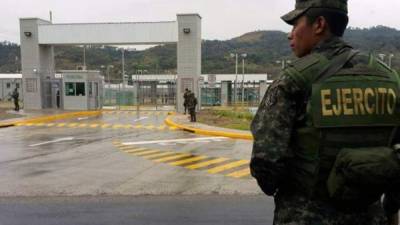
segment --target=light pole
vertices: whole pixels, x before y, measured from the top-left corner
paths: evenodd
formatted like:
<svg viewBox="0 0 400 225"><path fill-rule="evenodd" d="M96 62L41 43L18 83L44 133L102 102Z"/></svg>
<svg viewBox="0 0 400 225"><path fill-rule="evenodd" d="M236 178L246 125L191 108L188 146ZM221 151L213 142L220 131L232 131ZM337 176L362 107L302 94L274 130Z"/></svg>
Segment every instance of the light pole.
<svg viewBox="0 0 400 225"><path fill-rule="evenodd" d="M392 59L394 56L394 54L389 54L388 65L390 69L392 66Z"/></svg>
<svg viewBox="0 0 400 225"><path fill-rule="evenodd" d="M231 58L235 58L235 73L234 90L234 96L233 101L235 106L236 106L236 102L237 88L237 83L238 67L238 54L236 53L232 53L230 54Z"/></svg>
<svg viewBox="0 0 400 225"><path fill-rule="evenodd" d="M386 55L386 54L381 53L379 54L378 55L382 61L383 63Z"/></svg>
<svg viewBox="0 0 400 225"><path fill-rule="evenodd" d="M108 99L109 97L109 103L111 106L111 95L112 91L111 88L110 73L110 68L114 68L114 66L112 65L107 65L107 73L108 85L110 93Z"/></svg>
<svg viewBox="0 0 400 225"><path fill-rule="evenodd" d="M242 106L243 108L244 102L244 61L247 56L247 54L245 53L240 55L242 56Z"/></svg>

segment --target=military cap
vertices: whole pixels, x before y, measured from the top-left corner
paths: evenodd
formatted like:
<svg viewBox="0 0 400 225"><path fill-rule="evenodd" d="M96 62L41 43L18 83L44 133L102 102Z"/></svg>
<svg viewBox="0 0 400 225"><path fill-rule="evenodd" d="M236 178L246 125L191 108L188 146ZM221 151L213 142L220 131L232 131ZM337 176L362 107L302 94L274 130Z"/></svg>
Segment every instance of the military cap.
<svg viewBox="0 0 400 225"><path fill-rule="evenodd" d="M308 9L313 8L324 8L337 10L347 14L347 0L296 0L296 2L295 9L281 17L285 22L289 24L293 24L294 21L305 13Z"/></svg>

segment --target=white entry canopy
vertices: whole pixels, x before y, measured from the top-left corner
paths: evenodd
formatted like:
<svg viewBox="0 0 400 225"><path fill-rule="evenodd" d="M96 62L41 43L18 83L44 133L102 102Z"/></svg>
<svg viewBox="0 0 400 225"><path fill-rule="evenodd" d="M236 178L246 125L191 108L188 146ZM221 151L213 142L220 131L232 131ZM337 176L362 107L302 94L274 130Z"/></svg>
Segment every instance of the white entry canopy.
<svg viewBox="0 0 400 225"><path fill-rule="evenodd" d="M131 23L91 23L69 24L43 24L38 26L38 38L39 44L54 45L70 45L95 44L108 45L113 44L117 45L132 44L151 44L174 43L178 42L178 26L176 21L170 22L153 22Z"/></svg>

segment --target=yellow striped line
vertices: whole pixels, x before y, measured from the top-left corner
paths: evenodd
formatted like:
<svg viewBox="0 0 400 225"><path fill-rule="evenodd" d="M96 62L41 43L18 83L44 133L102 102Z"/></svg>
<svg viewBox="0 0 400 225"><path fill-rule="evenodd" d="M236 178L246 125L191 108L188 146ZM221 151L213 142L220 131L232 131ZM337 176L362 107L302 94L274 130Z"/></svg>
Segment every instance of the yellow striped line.
<svg viewBox="0 0 400 225"><path fill-rule="evenodd" d="M171 163L169 163L170 165L175 166L179 166L187 163L199 161L208 157L204 156L194 156L194 157L178 161Z"/></svg>
<svg viewBox="0 0 400 225"><path fill-rule="evenodd" d="M136 146L124 145L118 148L121 150L134 149L138 148Z"/></svg>
<svg viewBox="0 0 400 225"><path fill-rule="evenodd" d="M219 158L215 159L199 163L188 166L187 166L184 168L195 170L193 169L197 169L209 166L210 165L220 163L228 160L228 158Z"/></svg>
<svg viewBox="0 0 400 225"><path fill-rule="evenodd" d="M79 125L79 123L72 123L68 124L68 127L72 127L71 128L75 127Z"/></svg>
<svg viewBox="0 0 400 225"><path fill-rule="evenodd" d="M111 126L110 124L104 124L100 127L105 128L107 128Z"/></svg>
<svg viewBox="0 0 400 225"><path fill-rule="evenodd" d="M222 165L211 169L207 170L207 172L213 174L217 173L233 168L241 166L247 164L249 164L249 160L239 160L234 162Z"/></svg>
<svg viewBox="0 0 400 225"><path fill-rule="evenodd" d="M80 124L79 127L82 128L87 127L89 125L84 123L82 124Z"/></svg>
<svg viewBox="0 0 400 225"><path fill-rule="evenodd" d="M174 156L166 157L155 160L153 161L158 162L164 162L177 159L183 158L189 156L191 156L191 154L185 153L178 153L178 154Z"/></svg>
<svg viewBox="0 0 400 225"><path fill-rule="evenodd" d="M169 156L177 153L175 152L161 152L163 153L159 153L152 155L154 154L143 157L146 159L155 159L160 157Z"/></svg>
<svg viewBox="0 0 400 225"><path fill-rule="evenodd" d="M142 151L146 151L149 149L145 148L135 148L137 149L127 150L129 151L125 151L123 152L130 153L137 153Z"/></svg>
<svg viewBox="0 0 400 225"><path fill-rule="evenodd" d="M142 128L144 126L140 125L136 125L136 126L133 127L135 128Z"/></svg>
<svg viewBox="0 0 400 225"><path fill-rule="evenodd" d="M122 125L120 124L115 124L117 125L113 125L112 128L114 129L118 129L122 127Z"/></svg>
<svg viewBox="0 0 400 225"><path fill-rule="evenodd" d="M156 128L152 125L148 125L150 126L146 126L145 129L149 129L150 130Z"/></svg>
<svg viewBox="0 0 400 225"><path fill-rule="evenodd" d="M131 125L124 125L123 128L128 129L130 129L134 127Z"/></svg>
<svg viewBox="0 0 400 225"><path fill-rule="evenodd" d="M27 127L32 126L35 124L31 123L26 123L25 126L29 126Z"/></svg>
<svg viewBox="0 0 400 225"><path fill-rule="evenodd" d="M88 127L92 128L96 128L100 126L100 124L92 124Z"/></svg>
<svg viewBox="0 0 400 225"><path fill-rule="evenodd" d="M39 127L41 126L44 126L44 123L37 123L34 125Z"/></svg>
<svg viewBox="0 0 400 225"><path fill-rule="evenodd" d="M152 154L161 152L158 150L147 150L149 151L145 151L138 153L133 154L136 156L143 156Z"/></svg>
<svg viewBox="0 0 400 225"><path fill-rule="evenodd" d="M63 127L67 124L65 123L60 123L56 126L59 127Z"/></svg>
<svg viewBox="0 0 400 225"><path fill-rule="evenodd" d="M246 177L244 176L249 176L250 174L250 168L247 168L237 171L234 172L226 175L227 176L237 178Z"/></svg>

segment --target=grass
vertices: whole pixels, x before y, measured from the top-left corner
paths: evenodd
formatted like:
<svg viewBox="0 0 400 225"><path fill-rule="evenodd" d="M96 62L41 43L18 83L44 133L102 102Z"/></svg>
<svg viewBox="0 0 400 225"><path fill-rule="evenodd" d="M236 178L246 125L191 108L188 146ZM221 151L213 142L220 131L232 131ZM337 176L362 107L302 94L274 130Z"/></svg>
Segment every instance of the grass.
<svg viewBox="0 0 400 225"><path fill-rule="evenodd" d="M254 116L249 112L245 110L235 111L227 109L226 110L218 109L205 109L198 113L198 122L214 126L217 126L226 128L242 130L246 130L246 131L250 130L250 124Z"/></svg>

